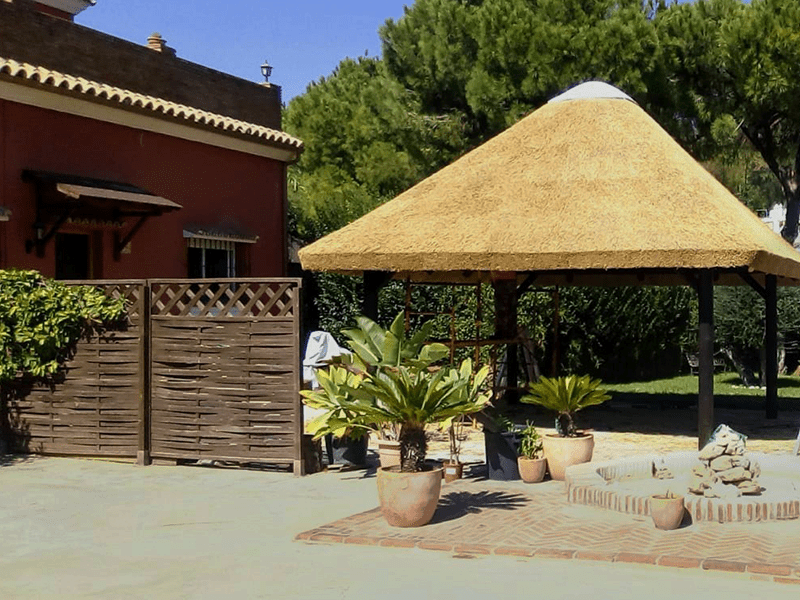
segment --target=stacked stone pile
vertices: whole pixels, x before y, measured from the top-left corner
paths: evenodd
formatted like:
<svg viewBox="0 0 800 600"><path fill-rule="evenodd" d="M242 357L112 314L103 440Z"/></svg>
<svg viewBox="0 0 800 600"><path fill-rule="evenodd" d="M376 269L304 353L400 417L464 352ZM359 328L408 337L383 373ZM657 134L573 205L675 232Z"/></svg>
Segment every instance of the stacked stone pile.
<svg viewBox="0 0 800 600"><path fill-rule="evenodd" d="M692 468L692 474L689 492L711 498L726 498L760 494L762 489L757 480L760 474L760 465L745 455L746 448L745 437L722 424L715 432L711 440L699 453L700 464Z"/></svg>

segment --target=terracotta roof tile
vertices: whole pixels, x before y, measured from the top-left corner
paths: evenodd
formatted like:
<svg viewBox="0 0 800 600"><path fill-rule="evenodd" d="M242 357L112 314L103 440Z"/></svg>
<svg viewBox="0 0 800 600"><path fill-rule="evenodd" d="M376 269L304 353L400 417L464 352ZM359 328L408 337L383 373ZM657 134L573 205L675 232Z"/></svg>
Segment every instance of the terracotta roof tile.
<svg viewBox="0 0 800 600"><path fill-rule="evenodd" d="M0 75L6 75L53 88L69 91L120 104L122 108L131 107L142 109L175 119L183 119L199 125L256 138L264 142L283 146L302 151L303 145L302 141L282 131L235 119L182 104L93 81L80 77L76 77L39 66L0 57Z"/></svg>

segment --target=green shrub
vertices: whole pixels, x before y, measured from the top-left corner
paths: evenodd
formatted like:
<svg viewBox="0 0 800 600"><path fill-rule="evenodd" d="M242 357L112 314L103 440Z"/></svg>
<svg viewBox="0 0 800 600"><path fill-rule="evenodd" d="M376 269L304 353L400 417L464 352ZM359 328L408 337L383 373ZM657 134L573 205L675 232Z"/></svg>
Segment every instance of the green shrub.
<svg viewBox="0 0 800 600"><path fill-rule="evenodd" d="M0 271L0 382L10 380L20 375L43 377L54 374L79 338L93 328L118 320L125 314L124 299L115 299L107 297L102 290L89 286L67 286L54 280L46 278L35 271L11 269Z"/></svg>

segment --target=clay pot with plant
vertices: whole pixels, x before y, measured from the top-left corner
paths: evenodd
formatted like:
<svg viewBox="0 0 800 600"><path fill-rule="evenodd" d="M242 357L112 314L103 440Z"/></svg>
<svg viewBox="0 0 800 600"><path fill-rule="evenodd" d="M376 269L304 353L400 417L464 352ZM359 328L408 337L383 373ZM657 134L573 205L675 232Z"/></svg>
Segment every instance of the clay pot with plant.
<svg viewBox="0 0 800 600"><path fill-rule="evenodd" d="M591 461L594 445L594 438L593 434L576 430L574 419L576 413L590 406L598 405L610 399L610 395L600 388L601 381L587 376L570 375L565 377L553 378L542 377L539 381L529 384L528 394L520 398L522 402L538 405L557 413L555 424L557 434L543 436L543 449L551 479L564 480L566 467Z"/></svg>
<svg viewBox="0 0 800 600"><path fill-rule="evenodd" d="M381 467L396 466L400 465L400 453L399 428L394 424L389 424L380 428L378 440L378 452Z"/></svg>
<svg viewBox="0 0 800 600"><path fill-rule="evenodd" d="M650 496L649 501L649 508L651 517L656 528L663 530L673 530L679 528L685 516L686 512L684 500L684 496L675 494L671 490L663 494L655 494Z"/></svg>
<svg viewBox="0 0 800 600"><path fill-rule="evenodd" d="M533 423L527 422L525 427L519 434L520 438L518 462L520 476L525 483L536 483L540 482L544 479L546 471L546 460L543 454L543 448L542 437L536 428Z"/></svg>
<svg viewBox="0 0 800 600"><path fill-rule="evenodd" d="M407 527L424 525L433 517L441 490L442 468L433 468L426 464L427 443L426 427L454 421L464 415L478 412L488 405L489 397L485 390L488 366L474 372L471 360L464 360L458 368L434 364L449 355L449 349L441 343L425 344L431 332L432 323L427 323L410 337L405 334L403 314L399 313L389 329L385 330L365 316L357 319L358 328L343 331L349 339L348 344L354 352L353 367L359 370L359 385L355 387L344 385L342 391L348 398L346 404L349 427L374 430L391 426L397 426L400 445L400 466L378 468L377 481L381 511L391 526Z"/></svg>
<svg viewBox="0 0 800 600"><path fill-rule="evenodd" d="M447 431L449 446L449 459L443 463L445 482L451 482L463 478L463 465L460 461L460 453L463 436L463 420L459 419L451 419L441 424L442 429Z"/></svg>

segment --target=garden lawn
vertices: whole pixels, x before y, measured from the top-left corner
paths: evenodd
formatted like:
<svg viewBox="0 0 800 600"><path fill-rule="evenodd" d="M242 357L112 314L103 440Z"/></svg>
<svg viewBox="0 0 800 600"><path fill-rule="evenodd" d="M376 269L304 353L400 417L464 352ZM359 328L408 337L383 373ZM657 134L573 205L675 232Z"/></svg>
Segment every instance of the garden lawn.
<svg viewBox="0 0 800 600"><path fill-rule="evenodd" d="M604 384L603 388L609 391L614 402L630 402L635 404L688 405L696 404L698 392L698 378L694 375L685 375L666 379L618 384ZM742 384L738 374L729 372L714 375L714 388L715 406L748 409L758 409L763 407L765 400L765 388L757 387L748 388ZM800 410L800 377L788 376L779 376L778 384L779 408L783 410Z"/></svg>

